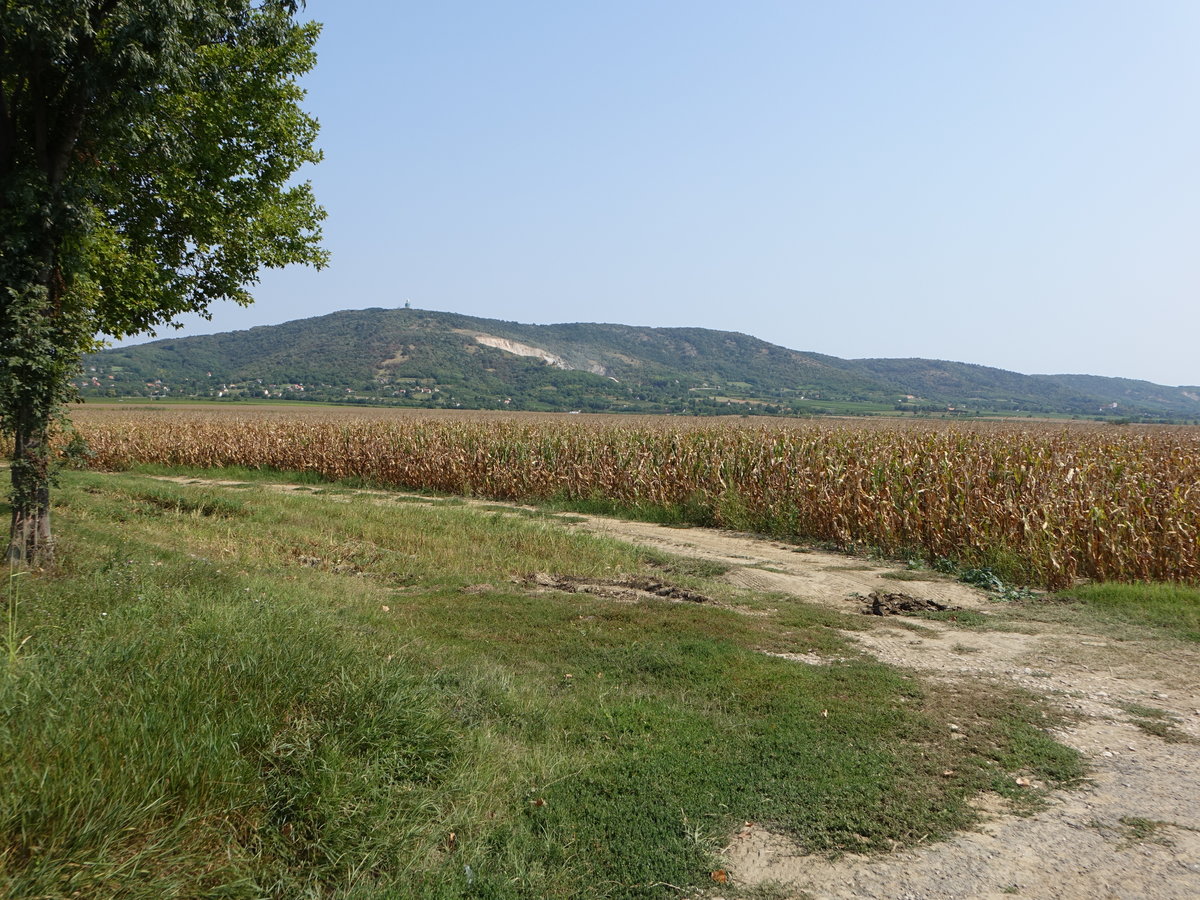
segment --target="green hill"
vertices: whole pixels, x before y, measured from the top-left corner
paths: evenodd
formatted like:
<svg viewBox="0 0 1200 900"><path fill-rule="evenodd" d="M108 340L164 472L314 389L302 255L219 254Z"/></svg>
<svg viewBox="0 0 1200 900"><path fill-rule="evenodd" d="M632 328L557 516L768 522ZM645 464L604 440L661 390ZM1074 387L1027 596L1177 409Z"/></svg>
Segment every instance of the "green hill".
<svg viewBox="0 0 1200 900"><path fill-rule="evenodd" d="M1200 419L1200 389L1163 387L1145 382L1089 376L1032 376L964 363L914 359L850 360L784 348L744 334L697 328L649 328L612 324L532 325L414 309L372 309L342 312L237 332L163 340L103 351L85 358L79 392L86 397L275 398L440 407L689 413L693 414L882 412L1052 414Z"/></svg>

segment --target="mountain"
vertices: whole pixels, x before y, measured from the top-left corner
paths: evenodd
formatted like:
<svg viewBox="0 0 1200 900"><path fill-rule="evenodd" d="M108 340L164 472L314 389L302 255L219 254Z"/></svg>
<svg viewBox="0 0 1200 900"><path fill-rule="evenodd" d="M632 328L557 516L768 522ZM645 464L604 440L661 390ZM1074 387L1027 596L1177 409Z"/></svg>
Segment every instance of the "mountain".
<svg viewBox="0 0 1200 900"><path fill-rule="evenodd" d="M407 308L346 311L238 332L164 340L105 350L86 357L79 387L84 398L130 396L227 399L261 397L440 407L649 412L797 414L875 412L1050 414L1200 420L1200 388L1159 386L1148 382L1083 375L1027 375L966 363L919 359L845 359L784 348L744 334L697 328L649 328L612 324L532 325Z"/></svg>

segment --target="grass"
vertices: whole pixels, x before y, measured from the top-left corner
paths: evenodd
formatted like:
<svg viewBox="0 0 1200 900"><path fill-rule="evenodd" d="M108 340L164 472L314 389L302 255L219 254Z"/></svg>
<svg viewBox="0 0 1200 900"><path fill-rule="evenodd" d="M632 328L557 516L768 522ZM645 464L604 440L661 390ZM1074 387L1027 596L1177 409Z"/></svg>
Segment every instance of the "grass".
<svg viewBox="0 0 1200 900"><path fill-rule="evenodd" d="M1155 720L1169 720L1175 717L1169 712L1162 709L1132 702L1118 703L1118 705L1131 715L1140 718Z"/></svg>
<svg viewBox="0 0 1200 900"><path fill-rule="evenodd" d="M931 576L928 572L905 569L901 569L881 573L880 577L891 581L914 582L927 582L931 580Z"/></svg>
<svg viewBox="0 0 1200 900"><path fill-rule="evenodd" d="M1124 833L1122 843L1126 847L1138 844L1153 843L1171 847L1172 843L1163 833L1164 829L1172 827L1172 823L1140 817L1127 816L1118 819Z"/></svg>
<svg viewBox="0 0 1200 900"><path fill-rule="evenodd" d="M999 627L994 617L968 609L954 609L942 611L929 611L914 613L914 617L949 623L966 628L990 628Z"/></svg>
<svg viewBox="0 0 1200 900"><path fill-rule="evenodd" d="M1196 743L1196 739L1178 727L1179 717L1163 709L1130 702L1118 704L1131 716L1132 723L1144 732L1158 737L1169 743Z"/></svg>
<svg viewBox="0 0 1200 900"><path fill-rule="evenodd" d="M1139 845L1151 843L1166 847L1174 847L1174 841L1170 835L1170 831L1181 831L1194 832L1198 829L1178 823L1135 816L1121 816L1115 826L1093 820L1090 825L1115 840L1121 850Z"/></svg>
<svg viewBox="0 0 1200 900"><path fill-rule="evenodd" d="M1059 593L1058 598L1076 601L1083 604L1100 617L1116 623L1129 624L1154 630L1165 635L1193 642L1200 641L1200 587L1173 583L1127 583L1107 582L1076 587Z"/></svg>
<svg viewBox="0 0 1200 900"><path fill-rule="evenodd" d="M1140 719L1134 718L1132 723L1145 733L1158 737L1168 743L1197 743L1195 738L1175 726L1172 722L1156 719Z"/></svg>
<svg viewBox="0 0 1200 900"><path fill-rule="evenodd" d="M17 570L10 562L7 579L7 590L5 600L4 631L4 653L10 666L15 664L21 649L28 638L22 638L18 626L18 612L20 603L19 578L29 573Z"/></svg>
<svg viewBox="0 0 1200 900"><path fill-rule="evenodd" d="M70 472L55 497L62 571L21 577L18 633L30 637L0 668L0 895L37 897L632 898L674 896L666 884L700 889L719 865L716 853L743 820L766 823L814 851L881 849L944 836L973 822L969 799L981 789L1011 790L1012 772L1027 771L1052 784L1079 777L1080 759L1041 730L1049 722L1029 697L981 688L931 691L911 676L858 656L843 640L834 614L774 598L775 613L750 617L710 604L616 603L596 596L529 590L520 577L538 571L609 577L622 573L667 577L729 602L742 596L710 567L571 531L559 521L452 505L395 504L369 494L330 495L160 483L143 477ZM795 665L759 650L806 652L814 647L847 661L823 667ZM963 722L964 740L950 739L949 722ZM463 592L485 581L492 591Z"/></svg>

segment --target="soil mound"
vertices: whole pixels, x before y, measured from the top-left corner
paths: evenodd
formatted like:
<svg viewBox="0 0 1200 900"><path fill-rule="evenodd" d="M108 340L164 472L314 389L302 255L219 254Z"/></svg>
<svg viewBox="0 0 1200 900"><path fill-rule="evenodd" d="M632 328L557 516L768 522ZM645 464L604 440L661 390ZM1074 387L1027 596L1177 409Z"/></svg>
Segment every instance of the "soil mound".
<svg viewBox="0 0 1200 900"><path fill-rule="evenodd" d="M586 593L630 602L648 598L657 598L696 603L712 603L712 598L702 594L684 589L655 579L639 576L628 576L611 579L601 579L577 576L537 573L524 579L526 585L551 590L557 590L569 593Z"/></svg>
<svg viewBox="0 0 1200 900"><path fill-rule="evenodd" d="M906 615L914 613L930 611L951 611L961 609L932 599L914 597L905 593L872 591L867 597L869 603L863 610L864 614L881 616L896 615Z"/></svg>

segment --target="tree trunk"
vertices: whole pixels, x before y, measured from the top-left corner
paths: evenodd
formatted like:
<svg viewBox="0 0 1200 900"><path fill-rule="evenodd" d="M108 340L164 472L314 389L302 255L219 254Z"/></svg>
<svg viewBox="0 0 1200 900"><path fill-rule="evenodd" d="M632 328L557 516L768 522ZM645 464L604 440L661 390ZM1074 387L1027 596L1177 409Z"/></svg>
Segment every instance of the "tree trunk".
<svg viewBox="0 0 1200 900"><path fill-rule="evenodd" d="M48 429L44 423L29 423L26 419L15 430L14 450L11 471L13 489L11 497L12 512L10 540L5 560L11 564L42 566L52 564L54 552L50 521L50 453Z"/></svg>

